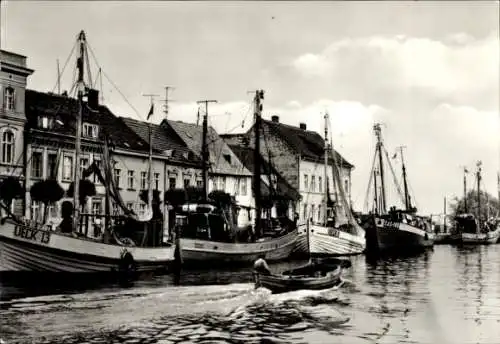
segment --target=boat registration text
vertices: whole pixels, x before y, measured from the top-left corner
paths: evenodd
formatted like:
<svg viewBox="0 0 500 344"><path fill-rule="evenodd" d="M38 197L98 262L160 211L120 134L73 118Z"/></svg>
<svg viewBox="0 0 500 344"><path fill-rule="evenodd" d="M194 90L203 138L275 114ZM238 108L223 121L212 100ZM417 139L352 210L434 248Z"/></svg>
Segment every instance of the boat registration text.
<svg viewBox="0 0 500 344"><path fill-rule="evenodd" d="M43 244L48 244L50 241L51 234L50 232L21 225L16 225L14 229L14 236L33 241L42 243Z"/></svg>

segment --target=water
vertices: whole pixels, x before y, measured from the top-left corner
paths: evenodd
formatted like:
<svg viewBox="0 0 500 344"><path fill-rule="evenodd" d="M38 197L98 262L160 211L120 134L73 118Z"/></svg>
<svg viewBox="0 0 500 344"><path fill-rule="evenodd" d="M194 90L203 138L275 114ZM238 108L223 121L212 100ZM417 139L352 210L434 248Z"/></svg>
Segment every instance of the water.
<svg viewBox="0 0 500 344"><path fill-rule="evenodd" d="M6 343L131 343L151 344L182 343L397 343L500 343L500 245L461 249L448 246L436 246L434 250L417 256L368 262L364 256L352 258L352 269L346 276L347 281L339 291L299 291L272 296L266 289L254 290L249 270L203 271L185 272L177 282L172 276L164 276L140 282L129 288L88 286L89 290L60 289L54 292L36 289L36 282L29 288L2 285L0 309L0 337ZM281 264L273 268L286 268L288 264Z"/></svg>

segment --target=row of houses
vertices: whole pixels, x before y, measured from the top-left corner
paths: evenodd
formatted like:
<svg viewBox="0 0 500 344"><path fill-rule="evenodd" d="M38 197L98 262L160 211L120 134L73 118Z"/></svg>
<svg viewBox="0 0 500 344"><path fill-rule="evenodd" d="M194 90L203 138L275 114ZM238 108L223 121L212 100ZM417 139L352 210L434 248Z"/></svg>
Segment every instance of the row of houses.
<svg viewBox="0 0 500 344"><path fill-rule="evenodd" d="M13 175L17 176L23 181L26 191L25 199L14 201L13 212L31 218L40 217L41 205L31 201L29 190L36 181L51 177L56 179L64 189L68 189L75 168L84 169L92 164L101 162L103 150L102 139L107 136L113 147L112 152L113 170L115 181L127 206L139 210L145 206L139 199L139 191L147 189L149 180L148 172L149 136L151 131L153 163L153 188L158 189L162 198L165 190L193 186L201 186L202 180L201 161L202 127L195 124L164 119L160 124L151 124L115 114L102 104L98 104L98 92L93 89L83 110L82 121L82 151L79 161L75 161L75 142L74 137L78 107L77 100L69 96L27 89L27 78L35 72L27 67L25 56L1 50L0 55L0 85L1 89L0 110L0 178ZM269 194L270 185L290 201L289 216L298 213L300 222L309 217L319 220L323 210L321 206L326 186L323 161L324 139L316 132L308 131L304 123L297 127L280 123L277 115L270 120L264 120L261 140L266 142L262 156L262 195ZM220 135L212 128L208 130L208 146L210 154L209 191L222 190L234 196L240 205L253 209L255 203L252 190L254 137L252 128L247 133L232 135ZM95 179L97 195L88 201L87 208L94 213L104 213L104 186ZM352 165L335 152L341 167L341 174L345 189L350 198ZM50 217L56 217L59 210L57 204L48 209Z"/></svg>

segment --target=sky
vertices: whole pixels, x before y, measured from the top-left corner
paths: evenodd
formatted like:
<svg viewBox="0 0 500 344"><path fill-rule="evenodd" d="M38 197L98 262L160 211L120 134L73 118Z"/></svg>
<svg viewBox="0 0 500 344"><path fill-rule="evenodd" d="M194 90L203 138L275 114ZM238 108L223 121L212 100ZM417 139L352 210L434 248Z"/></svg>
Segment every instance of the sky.
<svg viewBox="0 0 500 344"><path fill-rule="evenodd" d="M57 90L57 59L62 70L80 31L85 30L92 53L90 61L93 80L102 91L104 103L118 115L144 120L149 109L150 99L144 94L157 94L153 122L160 122L165 116L162 109L166 86L171 86L168 119L196 122L198 100L213 99L219 103L209 105L209 123L220 133L239 133L252 126L251 90L265 89L263 118L279 115L281 122L294 125L304 122L310 130L323 132L325 110L329 113L335 148L355 166L352 178L352 197L356 210L363 210L374 151L373 123L381 123L385 144L391 156L398 146L405 146L404 155L411 191L420 211L425 214L442 213L444 196L450 201L463 193L463 166L474 172L477 161L482 161L483 188L497 196L496 175L500 168L499 59L499 1L375 2L249 2L168 2L124 1L118 2L4 1L1 16L1 48L28 56L28 67L36 70L28 82L28 88L43 91ZM61 90L71 90L75 60L73 53L62 75ZM400 158L392 161L397 177L401 176ZM398 204L394 193L389 191L390 203ZM102 84L97 78L99 65L103 70ZM393 178L388 176L386 183L394 191ZM469 186L473 183L474 175L468 175Z"/></svg>

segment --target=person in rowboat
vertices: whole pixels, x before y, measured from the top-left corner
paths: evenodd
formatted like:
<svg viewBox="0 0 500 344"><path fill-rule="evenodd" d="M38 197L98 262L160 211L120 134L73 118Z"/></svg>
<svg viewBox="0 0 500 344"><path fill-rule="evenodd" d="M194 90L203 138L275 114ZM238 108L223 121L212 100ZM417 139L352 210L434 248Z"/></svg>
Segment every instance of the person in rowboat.
<svg viewBox="0 0 500 344"><path fill-rule="evenodd" d="M263 274L270 275L271 273L270 269L267 263L264 258L265 258L265 255L260 255L258 259L254 262L254 267L253 267L256 272Z"/></svg>

